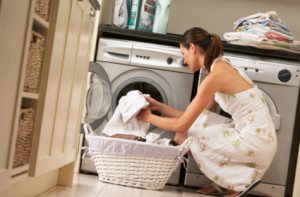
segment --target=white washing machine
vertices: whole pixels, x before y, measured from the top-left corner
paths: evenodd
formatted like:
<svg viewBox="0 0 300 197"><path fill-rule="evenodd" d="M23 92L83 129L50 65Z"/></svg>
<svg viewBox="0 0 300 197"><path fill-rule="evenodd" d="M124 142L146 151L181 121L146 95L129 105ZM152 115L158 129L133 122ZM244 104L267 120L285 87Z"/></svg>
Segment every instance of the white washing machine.
<svg viewBox="0 0 300 197"><path fill-rule="evenodd" d="M291 159L292 148L292 143L299 143L299 139L293 139L294 132L298 132L300 131L294 128L295 122L298 99L300 80L300 64L297 62L286 61L252 56L226 53L225 57L229 59L233 65L242 69L256 84L263 92L272 116L277 133L278 143L278 149L275 157L270 167L264 176L260 185L255 188L253 193L265 196L276 196L281 197L289 194L290 191L287 191L287 187L291 187L289 184L294 181L288 180L288 173L296 173L294 172L289 172L289 167L292 162L296 162ZM185 178L185 185L200 187L210 183L210 181L199 170L194 160L190 157ZM206 74L204 72L200 72L200 84Z"/></svg>
<svg viewBox="0 0 300 197"><path fill-rule="evenodd" d="M125 95L128 91L135 90L139 90L145 94L149 94L158 101L165 103L178 109L184 110L190 102L192 92L194 75L188 68L183 66L183 62L181 53L179 47L174 47L133 41L108 38L101 38L99 41L96 62L91 62L89 69L89 86L86 99L86 111L85 122L90 123L94 131L100 135L102 130L112 116L120 98ZM90 172L95 172L94 166L89 158L83 158L81 164L81 171ZM151 125L150 132L162 133L161 137L174 138L174 132L163 131ZM170 179L169 183L174 184L179 184L179 168Z"/></svg>

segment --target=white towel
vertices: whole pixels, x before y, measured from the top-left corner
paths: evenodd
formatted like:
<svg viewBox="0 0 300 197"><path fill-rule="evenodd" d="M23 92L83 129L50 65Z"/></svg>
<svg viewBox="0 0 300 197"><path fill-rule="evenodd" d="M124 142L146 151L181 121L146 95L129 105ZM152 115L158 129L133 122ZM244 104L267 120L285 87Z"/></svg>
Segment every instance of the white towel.
<svg viewBox="0 0 300 197"><path fill-rule="evenodd" d="M128 134L137 136L142 137L144 138L148 132L150 124L145 122L139 121L135 116L139 113L141 109L146 108L149 104L146 100L141 92L137 90L135 90L127 93L127 95L122 97L121 98L117 107L113 115L102 132L108 136L112 136L116 134Z"/></svg>
<svg viewBox="0 0 300 197"><path fill-rule="evenodd" d="M170 141L172 140L165 138L160 138L161 134L152 133L148 133L146 137L145 136L146 140L146 143L157 144L162 145L166 145L164 146L170 145Z"/></svg>

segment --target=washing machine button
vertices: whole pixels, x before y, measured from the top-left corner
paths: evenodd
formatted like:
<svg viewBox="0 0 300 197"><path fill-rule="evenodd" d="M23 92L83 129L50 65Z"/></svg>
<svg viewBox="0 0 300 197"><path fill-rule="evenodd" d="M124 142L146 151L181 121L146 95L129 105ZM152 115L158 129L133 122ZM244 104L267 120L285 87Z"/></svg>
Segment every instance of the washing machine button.
<svg viewBox="0 0 300 197"><path fill-rule="evenodd" d="M173 58L172 57L168 57L167 60L167 62L169 65L173 63Z"/></svg>

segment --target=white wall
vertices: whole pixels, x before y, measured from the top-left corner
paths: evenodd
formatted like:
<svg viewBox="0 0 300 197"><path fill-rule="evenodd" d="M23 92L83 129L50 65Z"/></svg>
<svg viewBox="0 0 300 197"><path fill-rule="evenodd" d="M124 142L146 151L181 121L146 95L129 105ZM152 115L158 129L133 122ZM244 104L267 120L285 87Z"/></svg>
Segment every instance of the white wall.
<svg viewBox="0 0 300 197"><path fill-rule="evenodd" d="M298 22L300 18L300 0L227 0L172 0L172 1L169 19L168 33L182 34L187 29L195 26L199 26L211 32L216 33L222 37L225 32L232 31L233 23L236 19L260 12L276 11L283 23L287 25L296 39L300 40L300 23Z"/></svg>

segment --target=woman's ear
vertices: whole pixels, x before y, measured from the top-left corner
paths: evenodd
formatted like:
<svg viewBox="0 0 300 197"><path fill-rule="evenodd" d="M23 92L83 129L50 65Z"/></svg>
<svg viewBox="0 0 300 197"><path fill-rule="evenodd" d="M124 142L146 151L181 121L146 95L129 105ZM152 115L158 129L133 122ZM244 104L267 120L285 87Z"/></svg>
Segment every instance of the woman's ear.
<svg viewBox="0 0 300 197"><path fill-rule="evenodd" d="M190 42L190 47L189 48L190 52L192 52L194 54L196 50L196 48L195 44L191 43Z"/></svg>

